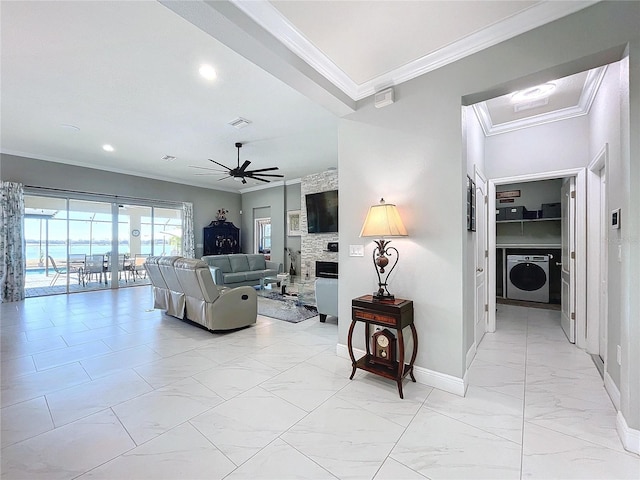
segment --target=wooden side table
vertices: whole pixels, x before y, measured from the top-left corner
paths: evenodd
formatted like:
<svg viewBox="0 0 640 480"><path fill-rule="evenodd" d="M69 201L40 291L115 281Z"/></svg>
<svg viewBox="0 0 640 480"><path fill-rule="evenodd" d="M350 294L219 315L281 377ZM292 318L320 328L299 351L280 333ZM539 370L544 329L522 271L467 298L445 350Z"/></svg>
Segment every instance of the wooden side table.
<svg viewBox="0 0 640 480"><path fill-rule="evenodd" d="M409 374L412 381L416 382L413 372L413 366L417 355L418 341L416 329L414 323L413 304L411 300L398 299L378 301L374 301L372 295L366 295L352 300L352 320L348 335L348 349L353 368L350 380L354 377L355 373L358 368L381 376L396 381L400 397L403 398L402 381ZM397 333L398 340L397 359L392 359L390 367L371 362L371 349L370 344L371 336L370 325L380 326L395 329ZM357 322L365 322L365 334L366 354L356 361L353 351L352 340L354 328ZM413 340L413 350L410 362L406 365L404 361L405 353L403 331L404 327L410 327Z"/></svg>

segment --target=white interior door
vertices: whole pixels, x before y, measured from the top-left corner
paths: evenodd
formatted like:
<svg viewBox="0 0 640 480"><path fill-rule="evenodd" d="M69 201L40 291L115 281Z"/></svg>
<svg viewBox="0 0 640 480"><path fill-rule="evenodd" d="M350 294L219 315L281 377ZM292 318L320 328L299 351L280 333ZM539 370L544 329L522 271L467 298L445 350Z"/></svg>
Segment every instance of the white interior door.
<svg viewBox="0 0 640 480"><path fill-rule="evenodd" d="M475 176L476 188L476 265L475 290L476 294L475 311L475 342L478 347L486 331L488 310L487 283L488 247L487 224L487 214L488 210L486 180L477 171Z"/></svg>
<svg viewBox="0 0 640 480"><path fill-rule="evenodd" d="M570 177L564 181L561 191L561 231L562 235L561 248L561 325L567 337L571 343L575 343L575 304L576 306L575 284L575 177Z"/></svg>
<svg viewBox="0 0 640 480"><path fill-rule="evenodd" d="M607 345L607 303L608 293L607 276L608 254L608 234L609 230L606 203L606 177L604 166L599 172L600 180L600 219L599 223L600 227L600 270L600 287L599 292L600 296L599 309L599 355L603 361L606 357Z"/></svg>

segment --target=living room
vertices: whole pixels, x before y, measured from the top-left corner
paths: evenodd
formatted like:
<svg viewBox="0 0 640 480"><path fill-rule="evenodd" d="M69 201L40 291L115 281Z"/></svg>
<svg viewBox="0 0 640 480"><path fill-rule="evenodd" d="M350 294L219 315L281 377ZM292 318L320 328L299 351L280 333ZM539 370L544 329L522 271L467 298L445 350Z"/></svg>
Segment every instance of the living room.
<svg viewBox="0 0 640 480"><path fill-rule="evenodd" d="M640 42L637 31L638 7L634 2L599 3L395 86L395 104L376 109L374 95L342 104L355 110L335 120L331 155L326 155L313 173L319 174L336 166L340 197L339 252L339 314L331 356L321 357L327 363L344 369L352 299L374 291L378 283L370 261L374 243L358 236L368 209L382 198L397 205L410 236L392 241L402 256L391 278L390 288L398 297L413 299L419 345L416 361L416 388L426 386L462 396L474 385L467 362L469 333L474 327L473 311L468 308L473 295L473 267L466 262L475 242L464 226L467 169L465 163L461 107L499 93L504 93L536 78L565 75L624 58L628 59L630 91L637 91ZM287 235L287 211L303 210L302 183L287 183L264 190L240 192L191 185L159 179L125 174L122 165L109 171L112 158L99 151L100 169L21 155L19 150L8 151L3 144L0 175L3 181L66 191L98 193L119 197L193 203L195 257L199 259L198 244L202 244L202 229L212 221L220 207L228 210L227 218L247 233L252 232L253 210L269 206L272 224L272 259L288 264L286 246L304 251L303 241ZM632 312L638 312L638 251L632 239L637 229L636 203L640 182L636 172L639 156L637 141L629 133L637 130L639 104L633 98L628 105L630 127L622 137L623 163L629 172L623 184L612 187L623 193L621 198L625 232L621 247L624 271L619 272L617 297L624 308L615 325L619 326L621 353L620 377L615 378L622 397L619 412L632 434L640 428L637 405L638 323ZM314 154L313 148L302 148L303 141L290 147L283 141L276 154L291 155L290 149L301 159ZM238 134L235 130L221 142L231 153L209 158L236 165L232 146ZM407 452L376 457L377 467L386 461L389 469ZM342 464L345 469L329 470L337 477L359 475ZM405 461L415 473L432 476L416 462ZM351 245L364 247L364 257L349 255ZM364 351L363 332L357 329L355 347ZM251 252L252 233L243 237L243 251ZM248 159L255 161L261 152L258 138ZM422 414L420 429L428 430L429 415ZM206 153L198 155L199 166L209 166ZM169 152L162 146L154 158ZM163 175L164 162L154 172ZM362 477L373 478L376 469ZM193 123L207 123L202 116ZM304 261L297 266L304 275ZM268 324L263 328L284 329ZM340 94L331 101L339 104Z"/></svg>

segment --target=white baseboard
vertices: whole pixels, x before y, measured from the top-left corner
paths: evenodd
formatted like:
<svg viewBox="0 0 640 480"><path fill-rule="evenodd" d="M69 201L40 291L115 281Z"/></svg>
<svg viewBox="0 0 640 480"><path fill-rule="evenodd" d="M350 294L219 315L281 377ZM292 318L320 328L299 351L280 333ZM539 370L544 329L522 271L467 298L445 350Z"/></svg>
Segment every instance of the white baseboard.
<svg viewBox="0 0 640 480"><path fill-rule="evenodd" d="M620 392L608 372L604 371L604 383L605 389L609 395L615 407L619 412L620 408Z"/></svg>
<svg viewBox="0 0 640 480"><path fill-rule="evenodd" d="M417 382L429 386L460 396L464 396L466 391L466 378L459 378L414 365L413 372ZM336 355L345 358L350 358L347 346L343 344L336 344ZM364 350L354 349L354 355L358 358L366 353Z"/></svg>
<svg viewBox="0 0 640 480"><path fill-rule="evenodd" d="M475 342L474 342L467 352L466 357L466 368L468 369L470 366L475 356L477 351L477 347Z"/></svg>
<svg viewBox="0 0 640 480"><path fill-rule="evenodd" d="M621 411L618 411L616 422L617 431L625 449L633 453L640 455L640 430L633 429L629 427Z"/></svg>

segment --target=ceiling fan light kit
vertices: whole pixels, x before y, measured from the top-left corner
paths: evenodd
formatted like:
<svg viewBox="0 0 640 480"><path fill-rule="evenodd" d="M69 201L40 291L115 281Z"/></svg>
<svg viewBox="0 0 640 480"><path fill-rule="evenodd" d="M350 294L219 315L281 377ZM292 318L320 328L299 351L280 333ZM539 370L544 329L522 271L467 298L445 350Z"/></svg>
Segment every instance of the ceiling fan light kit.
<svg viewBox="0 0 640 480"><path fill-rule="evenodd" d="M232 178L236 181L246 184L247 182L247 178L270 184L270 180L262 177L283 178L285 175L277 174L268 174L264 172L279 170L279 167L271 167L252 170L246 170L251 163L249 160L245 160L241 166L240 163L240 149L243 144L239 142L234 144L238 151L237 156L237 166L233 168L228 167L221 163L211 159L207 159L211 162L223 168L225 170L211 169L206 167L192 166L194 168L198 168L215 172L210 175L223 173L225 176L217 180L220 181L228 178ZM194 174L197 175L208 175L206 174Z"/></svg>

